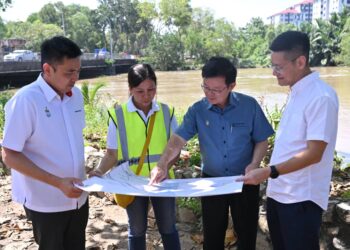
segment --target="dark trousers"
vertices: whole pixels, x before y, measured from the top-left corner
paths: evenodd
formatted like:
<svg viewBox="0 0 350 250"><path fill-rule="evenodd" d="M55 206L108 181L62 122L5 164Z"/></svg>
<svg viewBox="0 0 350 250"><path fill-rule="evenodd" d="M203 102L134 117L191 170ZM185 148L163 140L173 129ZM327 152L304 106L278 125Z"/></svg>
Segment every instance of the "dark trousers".
<svg viewBox="0 0 350 250"><path fill-rule="evenodd" d="M226 230L228 225L228 213L230 207L235 232L237 233L238 239L238 250L256 250L256 242L259 206L259 186L251 185L244 185L243 188L242 193L215 196L203 197L201 198L202 208L203 230L204 237L203 250L223 250ZM203 177L207 177L204 173Z"/></svg>
<svg viewBox="0 0 350 250"><path fill-rule="evenodd" d="M322 210L318 205L311 201L307 201L295 203L287 204L280 203L270 198L267 198L267 219L271 238L274 250L319 250L319 236L322 217Z"/></svg>
<svg viewBox="0 0 350 250"><path fill-rule="evenodd" d="M34 211L24 207L28 219L32 221L34 237L36 242L39 246L39 250L85 250L85 230L87 223L89 206L88 201L79 209L66 211L62 212L46 213Z"/></svg>

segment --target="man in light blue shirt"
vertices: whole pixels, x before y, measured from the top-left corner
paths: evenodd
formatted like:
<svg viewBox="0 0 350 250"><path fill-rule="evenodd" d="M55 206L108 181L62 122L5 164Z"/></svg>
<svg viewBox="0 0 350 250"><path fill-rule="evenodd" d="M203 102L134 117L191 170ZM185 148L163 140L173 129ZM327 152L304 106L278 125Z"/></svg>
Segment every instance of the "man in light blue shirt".
<svg viewBox="0 0 350 250"><path fill-rule="evenodd" d="M202 177L215 177L241 175L259 167L261 161L265 155L268 147L267 138L273 134L273 130L256 100L249 96L232 91L236 84L237 70L228 59L220 57L213 57L205 65L202 70L203 83L202 88L206 97L192 105L188 110L181 125L170 139L163 155L151 174L151 183L156 183L165 179L170 164L177 156L181 149L189 139L198 134L202 161ZM217 250L224 249L224 242L228 221L228 212L230 208L235 231L238 236L238 249L250 250L255 249L259 204L259 185L244 185L242 193L205 197L201 198L204 239L203 249Z"/></svg>

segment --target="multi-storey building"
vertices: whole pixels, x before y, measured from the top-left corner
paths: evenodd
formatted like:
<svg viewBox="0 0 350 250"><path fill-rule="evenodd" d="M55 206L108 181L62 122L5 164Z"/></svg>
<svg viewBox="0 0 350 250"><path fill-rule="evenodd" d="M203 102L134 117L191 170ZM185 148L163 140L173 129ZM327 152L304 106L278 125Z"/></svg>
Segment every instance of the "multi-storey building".
<svg viewBox="0 0 350 250"><path fill-rule="evenodd" d="M350 8L350 0L304 0L304 1L294 5L281 12L275 14L269 17L268 16L269 23L276 26L279 24L287 24L289 23L298 26L303 22L315 22L316 19L321 19L328 20L332 13L339 13L343 11L343 9L347 7Z"/></svg>
<svg viewBox="0 0 350 250"><path fill-rule="evenodd" d="M332 13L338 13L342 12L344 8L349 7L350 7L350 0L315 0L313 6L313 22L317 19L321 19L328 20L330 17Z"/></svg>
<svg viewBox="0 0 350 250"><path fill-rule="evenodd" d="M313 4L314 0L304 0L304 1L294 5L281 12L275 14L267 18L270 20L270 24L272 24L276 26L279 24L285 24L289 23L298 26L303 22L310 22L312 21L313 9Z"/></svg>

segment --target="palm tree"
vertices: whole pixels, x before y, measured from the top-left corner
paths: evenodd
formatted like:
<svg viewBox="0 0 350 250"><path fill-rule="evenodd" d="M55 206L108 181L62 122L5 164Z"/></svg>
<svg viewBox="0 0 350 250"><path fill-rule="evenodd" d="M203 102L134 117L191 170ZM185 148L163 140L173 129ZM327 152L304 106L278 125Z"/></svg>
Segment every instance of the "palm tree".
<svg viewBox="0 0 350 250"><path fill-rule="evenodd" d="M96 82L98 83L94 84L92 88L90 90L90 86L88 82L86 81L85 80L82 84L81 90L84 100L84 104L86 105L95 106L96 102L96 95L99 89L105 86L105 83L101 82Z"/></svg>

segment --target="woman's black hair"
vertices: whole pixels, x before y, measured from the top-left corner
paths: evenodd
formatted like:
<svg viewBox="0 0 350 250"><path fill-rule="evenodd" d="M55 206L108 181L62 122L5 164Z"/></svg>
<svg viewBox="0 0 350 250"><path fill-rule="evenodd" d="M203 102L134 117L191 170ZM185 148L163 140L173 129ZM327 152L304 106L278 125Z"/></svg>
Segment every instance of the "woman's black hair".
<svg viewBox="0 0 350 250"><path fill-rule="evenodd" d="M155 85L157 85L157 79L154 71L150 65L148 64L136 64L132 66L131 67L128 72L128 79L129 89L134 88L136 87L145 80L149 79L154 81Z"/></svg>

